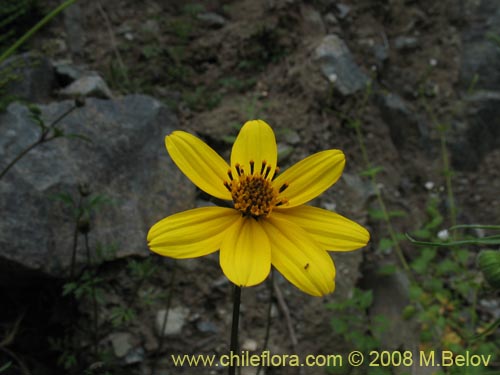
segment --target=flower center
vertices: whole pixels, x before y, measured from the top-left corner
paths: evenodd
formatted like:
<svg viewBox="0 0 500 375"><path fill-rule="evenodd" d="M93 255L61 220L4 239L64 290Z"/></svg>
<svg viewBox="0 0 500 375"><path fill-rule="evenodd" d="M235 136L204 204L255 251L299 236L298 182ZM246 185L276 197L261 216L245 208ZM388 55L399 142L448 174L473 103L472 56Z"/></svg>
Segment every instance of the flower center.
<svg viewBox="0 0 500 375"><path fill-rule="evenodd" d="M239 210L243 216L252 217L256 219L260 217L269 215L273 208L282 205L288 201L284 198L280 198L277 196L289 186L285 183L278 191L273 187L271 181L268 177L272 167L266 165L266 161L262 162L262 167L260 173L254 173L254 162L250 161L251 174L246 174L242 167L238 163L235 166L238 176L234 179L231 170L228 172L229 182L225 181L224 184L231 193L235 210Z"/></svg>

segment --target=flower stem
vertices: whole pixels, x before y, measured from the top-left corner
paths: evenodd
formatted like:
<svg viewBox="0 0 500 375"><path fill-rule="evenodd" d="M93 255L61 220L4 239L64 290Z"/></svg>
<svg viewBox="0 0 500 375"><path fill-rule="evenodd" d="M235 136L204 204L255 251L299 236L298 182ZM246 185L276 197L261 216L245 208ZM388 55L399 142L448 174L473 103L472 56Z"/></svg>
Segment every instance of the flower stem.
<svg viewBox="0 0 500 375"><path fill-rule="evenodd" d="M240 311L241 291L241 287L234 285L233 304L233 311L231 333L230 354L236 354L238 351L238 338L239 316ZM236 367L237 366L231 365L228 370L228 375L235 375Z"/></svg>
<svg viewBox="0 0 500 375"><path fill-rule="evenodd" d="M98 307L96 291L95 280L93 280L91 284L92 301L93 313L93 346L94 354L97 358L98 353L99 337ZM91 258L89 242L88 237L88 233L84 233L84 239L87 256L87 262L88 267L91 267Z"/></svg>

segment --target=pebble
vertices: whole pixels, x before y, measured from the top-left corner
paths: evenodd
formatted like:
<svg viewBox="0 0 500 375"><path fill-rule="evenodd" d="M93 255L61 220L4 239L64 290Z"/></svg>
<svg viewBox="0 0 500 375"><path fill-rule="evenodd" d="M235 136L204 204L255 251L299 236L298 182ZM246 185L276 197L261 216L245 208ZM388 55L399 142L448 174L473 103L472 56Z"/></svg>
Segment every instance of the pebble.
<svg viewBox="0 0 500 375"><path fill-rule="evenodd" d="M180 334L189 314L189 310L184 307L181 306L170 309L168 314L166 327L163 332L163 335L176 335ZM156 319L156 331L159 336L162 336L162 330L163 324L167 310L163 309L157 312Z"/></svg>

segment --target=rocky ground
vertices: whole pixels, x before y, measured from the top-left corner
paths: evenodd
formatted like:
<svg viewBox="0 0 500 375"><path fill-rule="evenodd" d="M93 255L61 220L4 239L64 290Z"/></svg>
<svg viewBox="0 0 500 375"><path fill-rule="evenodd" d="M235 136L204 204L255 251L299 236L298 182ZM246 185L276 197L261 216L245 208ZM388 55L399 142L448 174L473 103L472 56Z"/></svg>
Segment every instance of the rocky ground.
<svg viewBox="0 0 500 375"><path fill-rule="evenodd" d="M333 312L325 306L348 299L356 285L375 290L374 310L395 320L390 336L395 348L414 348L418 343L416 329L401 326L400 311L407 301L405 281L398 277L387 280L375 274L380 265L397 262L394 252L380 252L379 241L387 235L386 226L367 214L378 205L372 185L361 173L366 168L352 123L359 120L371 163L384 168L376 177L389 209L407 213L393 222L400 233L416 230L427 220L426 206L432 196L439 198L442 215L448 216L438 125L446 125L460 223L498 223L500 178L500 44L500 7L494 0L388 1L213 0L200 2L91 0L72 6L33 39L25 49L31 52L9 60L23 79L8 85L8 92L39 105L46 126L67 110L72 112L59 124L66 134L79 134L80 139L57 139L34 150L0 179L0 205L5 218L0 222L1 270L2 325L7 332L21 320L13 344L4 347L19 357L12 371L21 371L23 362L33 374L64 374L65 355L74 355L81 365L93 357L93 373L103 373L112 362L112 374L149 374L155 361L158 374L185 373L222 374L222 368L172 369L169 353L224 353L228 347L231 312L231 287L219 268L217 254L199 259L176 261L157 257L148 253L144 237L150 225L170 213L214 202L192 186L172 164L163 145L163 136L177 128L196 133L226 158L240 125L251 118L262 118L276 130L282 169L318 150L340 148L347 156L344 178L313 203L359 221L371 231L372 240L367 248L353 253L332 254L337 266L337 291L321 300L302 294L277 274L273 276L284 303L274 293L269 347L272 353L334 353L352 350L329 326ZM0 167L37 138L38 128L28 126L35 113L16 102L0 113ZM267 283L244 290L240 339L243 349L262 351L270 289ZM75 273L99 278L99 310L94 312L91 294L77 299L60 295L71 279L72 251L78 248ZM109 356L97 361L93 355L92 321L100 322L98 348ZM158 338L166 306L170 305L166 340ZM77 205L94 204L91 216L74 216ZM415 257L415 247L403 240L402 247L409 260ZM86 264L85 232L94 257L91 265ZM85 106L73 108L75 96L86 96ZM265 374L288 374L289 369L271 368ZM324 374L323 368L308 368L303 374ZM44 10L56 5L55 1L40 1ZM500 314L498 303L494 303L487 314ZM89 184L90 198L82 193L82 184ZM85 353L73 354L76 340ZM12 356L0 354L0 366ZM80 230L84 218L91 227ZM296 343L287 326L292 325ZM291 312L286 320L285 305Z"/></svg>

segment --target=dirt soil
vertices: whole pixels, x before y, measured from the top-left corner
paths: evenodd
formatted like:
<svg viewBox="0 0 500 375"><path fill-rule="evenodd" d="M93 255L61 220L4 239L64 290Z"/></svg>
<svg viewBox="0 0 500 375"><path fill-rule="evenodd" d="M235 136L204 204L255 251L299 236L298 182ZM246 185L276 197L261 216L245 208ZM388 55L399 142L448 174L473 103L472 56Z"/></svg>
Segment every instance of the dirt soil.
<svg viewBox="0 0 500 375"><path fill-rule="evenodd" d="M386 235L385 226L368 218L367 210L376 206L375 198L367 180L356 176L365 169L355 133L348 120L356 117L360 120L371 162L384 168L378 179L390 210L404 210L408 215L394 222L398 231L405 232L418 228L425 218L425 206L432 192L445 202L438 135L418 100L418 88L424 80L430 91L437 86L439 91L430 101L438 116L446 117L460 97L458 93L461 45L461 29L468 22L454 1L344 0L340 9L333 1L265 0L211 0L202 2L162 1L89 0L80 4L80 19L84 40L83 48L76 51L63 21L57 20L37 38L34 45L56 60L68 59L97 71L104 77L116 95L134 92L148 93L177 111L182 129L198 134L227 159L232 141L242 123L253 118L265 119L276 131L278 143L289 146L290 154L281 161L283 168L321 149L340 148L348 159L345 171L347 176L313 203L323 207L334 207L338 212L367 226L373 236L368 248L348 254L333 254L337 267L337 292L322 299L313 298L299 292L276 273L275 278L286 299L297 341L294 348L282 309L275 298L269 347L273 353L325 354L343 352L352 349L333 333L330 324L332 312L324 306L348 297L365 269L375 269L393 255L374 253L379 240ZM228 346L231 312L231 286L224 278L215 255L200 259L177 261L155 258L160 270L146 286L172 291L172 307L183 306L190 311L182 335L164 341L159 373L222 374L221 368L173 369L167 353L226 353ZM473 172L457 171L453 177L461 221L495 223L499 214L500 158L497 149ZM345 97L329 87L313 60L314 50L325 35L335 33L345 41L360 68L373 79L373 96L362 106L363 91ZM425 124L430 141L424 149L415 130L401 123L404 142L396 144L375 97L377 93L393 92L406 100L411 109ZM243 291L240 342L251 346L255 340L259 352L264 338L269 287L265 283ZM156 312L162 304L138 307L138 318L129 330L153 353L159 344L152 327ZM133 288L121 264L111 264L102 269L111 280L107 298L118 299ZM394 41L399 35L418 35L418 46L399 49L394 48ZM324 368L310 368L303 372L293 369L267 369L265 374L324 374ZM204 20L197 16L209 12L217 13L224 20ZM141 364L124 368L123 374L141 374ZM376 57L373 46L388 46L385 58ZM429 180L435 184L431 191L424 186ZM170 290L171 275L175 267L176 277ZM410 245L403 244L404 249L411 259ZM292 133L299 137L292 141L286 136ZM200 193L200 200L210 199Z"/></svg>

